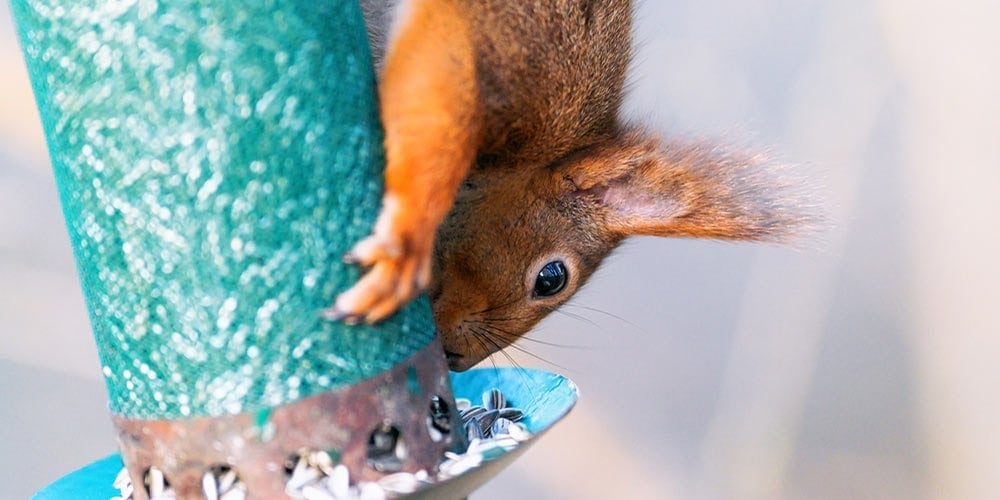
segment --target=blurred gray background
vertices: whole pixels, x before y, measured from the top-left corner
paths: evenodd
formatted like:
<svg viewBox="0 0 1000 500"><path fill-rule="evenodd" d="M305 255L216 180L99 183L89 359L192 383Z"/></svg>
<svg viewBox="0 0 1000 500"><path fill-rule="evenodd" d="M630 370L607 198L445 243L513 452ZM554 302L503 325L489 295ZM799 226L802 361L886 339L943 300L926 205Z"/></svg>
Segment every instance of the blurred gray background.
<svg viewBox="0 0 1000 500"><path fill-rule="evenodd" d="M1000 328L997 321L1000 295L1000 211L995 198L1000 176L1000 5L994 0L676 0L646 1L638 6L637 38L639 44L627 112L672 135L719 138L730 144L767 150L778 158L801 164L824 190L836 226L799 249L697 241L641 239L630 242L565 310L544 322L531 336L566 348L525 341L521 346L553 364L513 352L521 364L566 373L581 387L582 397L574 412L507 471L472 498L761 498L1000 498ZM59 476L114 450L104 390L34 103L14 35L7 2L0 2L0 472L0 498L22 498Z"/></svg>

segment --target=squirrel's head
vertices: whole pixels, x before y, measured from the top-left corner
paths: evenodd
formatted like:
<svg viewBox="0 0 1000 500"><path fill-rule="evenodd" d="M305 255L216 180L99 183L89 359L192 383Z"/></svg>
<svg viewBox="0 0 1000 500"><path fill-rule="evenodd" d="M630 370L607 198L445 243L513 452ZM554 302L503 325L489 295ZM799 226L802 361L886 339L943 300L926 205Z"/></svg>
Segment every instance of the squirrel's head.
<svg viewBox="0 0 1000 500"><path fill-rule="evenodd" d="M454 208L438 231L430 296L438 328L452 369L464 370L517 340L540 320L568 300L583 285L609 253L628 235L646 235L768 241L780 241L796 234L812 222L800 199L790 194L788 178L761 157L723 152L714 146L662 143L639 130L626 130L547 165L492 166L473 170L459 191Z"/></svg>

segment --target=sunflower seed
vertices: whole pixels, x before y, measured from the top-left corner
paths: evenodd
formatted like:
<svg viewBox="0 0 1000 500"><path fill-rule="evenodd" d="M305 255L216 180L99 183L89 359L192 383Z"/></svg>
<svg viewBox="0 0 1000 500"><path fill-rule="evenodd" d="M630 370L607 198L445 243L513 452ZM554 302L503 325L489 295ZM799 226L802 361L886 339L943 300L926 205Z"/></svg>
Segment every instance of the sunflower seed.
<svg viewBox="0 0 1000 500"><path fill-rule="evenodd" d="M497 410L506 407L506 400L502 392L498 389L494 388L484 393L482 396L483 405L488 409L493 410Z"/></svg>
<svg viewBox="0 0 1000 500"><path fill-rule="evenodd" d="M246 486L239 478L234 469L226 465L218 465L210 468L203 476L203 491L206 499L229 500L241 500L245 498L246 494Z"/></svg>
<svg viewBox="0 0 1000 500"><path fill-rule="evenodd" d="M479 406L473 406L461 412L460 416L463 422L464 423L488 411L485 407Z"/></svg>
<svg viewBox="0 0 1000 500"><path fill-rule="evenodd" d="M320 478L322 474L318 469L313 468L308 465L307 461L300 457L293 470L291 476L286 483L286 492L290 495L299 490L305 485Z"/></svg>
<svg viewBox="0 0 1000 500"><path fill-rule="evenodd" d="M487 437L484 432L478 421L472 420L465 425L465 428L467 436L467 440L471 442L477 440L485 439Z"/></svg>
<svg viewBox="0 0 1000 500"><path fill-rule="evenodd" d="M520 442L526 441L531 438L532 433L528 430L527 426L520 422L516 422L509 426L507 430L508 434L514 439Z"/></svg>
<svg viewBox="0 0 1000 500"><path fill-rule="evenodd" d="M327 475L332 475L334 468L333 458L325 451L317 451L309 454L309 464L316 468L317 468Z"/></svg>
<svg viewBox="0 0 1000 500"><path fill-rule="evenodd" d="M332 473L327 480L327 484L331 493L337 498L346 498L350 494L349 471L347 467L343 464L339 464L334 468Z"/></svg>
<svg viewBox="0 0 1000 500"><path fill-rule="evenodd" d="M148 496L154 500L165 500L170 498L174 498L174 492L170 488L162 472L157 467L150 467L146 475L146 481L148 489Z"/></svg>
<svg viewBox="0 0 1000 500"><path fill-rule="evenodd" d="M113 483L113 486L118 489L123 490L127 488L131 490L131 478L128 472L127 468L123 468L119 472L116 477Z"/></svg>
<svg viewBox="0 0 1000 500"><path fill-rule="evenodd" d="M493 423L490 429L491 436L495 437L500 435L504 435L509 433L508 429L513 422L509 419L498 416Z"/></svg>
<svg viewBox="0 0 1000 500"><path fill-rule="evenodd" d="M202 489L206 500L219 500L219 486L212 471L206 471L202 479Z"/></svg>
<svg viewBox="0 0 1000 500"><path fill-rule="evenodd" d="M381 487L388 493L401 494L413 493L420 485L414 474L403 472L386 475L378 480L377 484Z"/></svg>
<svg viewBox="0 0 1000 500"><path fill-rule="evenodd" d="M220 496L220 500L245 500L246 496L246 491L243 487L239 487L228 491L224 493Z"/></svg>
<svg viewBox="0 0 1000 500"><path fill-rule="evenodd" d="M499 410L499 416L513 422L518 422L524 418L524 412L516 408L506 407Z"/></svg>
<svg viewBox="0 0 1000 500"><path fill-rule="evenodd" d="M479 416L475 419L482 431L482 433L485 437L489 438L493 437L491 429L494 423L499 417L499 410L488 410L488 411Z"/></svg>
<svg viewBox="0 0 1000 500"><path fill-rule="evenodd" d="M317 485L310 484L303 487L300 494L307 500L339 500L324 488Z"/></svg>
<svg viewBox="0 0 1000 500"><path fill-rule="evenodd" d="M120 491L122 500L127 500L131 499L134 487L127 469L123 467L116 477L113 486Z"/></svg>
<svg viewBox="0 0 1000 500"><path fill-rule="evenodd" d="M225 471L219 479L219 492L224 493L229 492L233 487L237 480L237 476L234 470L230 469Z"/></svg>
<svg viewBox="0 0 1000 500"><path fill-rule="evenodd" d="M446 479L458 476L480 465L483 458L481 454L475 453L468 453L452 459L451 457L441 464L440 469L439 478Z"/></svg>
<svg viewBox="0 0 1000 500"><path fill-rule="evenodd" d="M517 441L510 438L504 438L502 439L491 439L483 442L475 451L483 460L492 460L500 456L514 448L518 445Z"/></svg>
<svg viewBox="0 0 1000 500"><path fill-rule="evenodd" d="M388 496L382 487L375 483L365 482L358 485L358 496L359 500L383 500Z"/></svg>

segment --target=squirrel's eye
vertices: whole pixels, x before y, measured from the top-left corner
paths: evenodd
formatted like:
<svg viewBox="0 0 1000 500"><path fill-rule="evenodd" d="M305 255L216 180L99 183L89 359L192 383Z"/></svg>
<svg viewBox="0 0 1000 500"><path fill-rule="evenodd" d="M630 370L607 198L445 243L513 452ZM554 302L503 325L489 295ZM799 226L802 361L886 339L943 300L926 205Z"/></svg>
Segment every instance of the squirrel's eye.
<svg viewBox="0 0 1000 500"><path fill-rule="evenodd" d="M533 293L533 297L548 297L556 294L562 290L566 284L568 275L565 266L562 261L553 261L546 264L539 272L536 278Z"/></svg>

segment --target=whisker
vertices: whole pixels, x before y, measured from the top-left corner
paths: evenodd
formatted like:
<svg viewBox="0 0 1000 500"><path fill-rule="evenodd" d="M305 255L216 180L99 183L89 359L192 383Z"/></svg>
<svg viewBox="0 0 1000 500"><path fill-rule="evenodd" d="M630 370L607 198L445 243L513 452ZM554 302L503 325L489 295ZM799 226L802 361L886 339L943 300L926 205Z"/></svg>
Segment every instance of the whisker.
<svg viewBox="0 0 1000 500"><path fill-rule="evenodd" d="M524 340L546 346L553 347L576 350L593 350L598 348L595 346L577 345L556 343L526 336L519 337L518 341Z"/></svg>
<svg viewBox="0 0 1000 500"><path fill-rule="evenodd" d="M466 347L466 352L471 352L472 350L469 340L468 335L463 335L462 337Z"/></svg>
<svg viewBox="0 0 1000 500"><path fill-rule="evenodd" d="M593 346L563 344L539 339L525 335L517 335L496 324L515 320L520 318L505 317L507 318L483 318L476 322L481 327L489 329L494 335L498 335L507 343L513 343L522 340L545 346L576 350L593 350L599 347Z"/></svg>
<svg viewBox="0 0 1000 500"><path fill-rule="evenodd" d="M485 322L479 322L479 328L486 331L488 334L501 339L508 343L517 340L517 336L492 324Z"/></svg>
<svg viewBox="0 0 1000 500"><path fill-rule="evenodd" d="M533 400L536 398L526 369L517 362L509 353L504 350L499 351L503 355L514 368L520 377L522 386L528 388Z"/></svg>
<svg viewBox="0 0 1000 500"><path fill-rule="evenodd" d="M483 334L474 327L471 327L468 333L472 336L475 341L480 345L484 352L488 353L486 357L494 367L493 373L495 380L493 385L498 386L500 385L499 368L494 357L494 352L488 346Z"/></svg>
<svg viewBox="0 0 1000 500"><path fill-rule="evenodd" d="M495 371L499 370L494 357L495 352L488 348L487 344L489 339L479 330L475 327L472 327L471 329L477 340L482 346L486 352L490 352L487 356L489 360L493 366Z"/></svg>
<svg viewBox="0 0 1000 500"><path fill-rule="evenodd" d="M549 312L555 312L563 315L591 325L599 330L604 331L603 327L602 327L592 320L581 315L565 311L563 311L558 308L552 308Z"/></svg>
<svg viewBox="0 0 1000 500"><path fill-rule="evenodd" d="M495 353L500 353L514 366L516 371L522 379L522 383L526 383L526 377L521 366L514 361L507 352L500 348L487 332L478 327L472 327L470 330L486 351L491 351L486 344L488 343L495 347L488 356L494 368L495 386L500 386L500 370L494 357Z"/></svg>
<svg viewBox="0 0 1000 500"><path fill-rule="evenodd" d="M560 369L570 371L574 371L567 367L554 362L532 352L521 346L512 343L509 347L515 350L538 360L542 362L552 366Z"/></svg>
<svg viewBox="0 0 1000 500"><path fill-rule="evenodd" d="M648 334L649 332L637 324L628 320L621 316L599 309L592 307L579 304L567 303L563 306L578 308L598 313L617 320L628 325L645 334Z"/></svg>
<svg viewBox="0 0 1000 500"><path fill-rule="evenodd" d="M503 329L496 325L485 323L479 323L485 328L489 329L495 335L500 335L506 342L513 343L522 340L530 341L539 344L548 346L568 349L589 350L597 349L595 346L587 346L563 344L556 343L530 337L525 335L519 336L518 335Z"/></svg>
<svg viewBox="0 0 1000 500"><path fill-rule="evenodd" d="M494 353L490 353L487 357L487 358L493 366L494 370L499 373L499 368L494 357Z"/></svg>
<svg viewBox="0 0 1000 500"><path fill-rule="evenodd" d="M492 345L494 349L493 350L497 352L503 352L503 349L509 345L510 341L506 338L498 335L494 332L486 328L482 325L476 329L479 334L480 334L482 339ZM500 345L505 344L507 345Z"/></svg>
<svg viewBox="0 0 1000 500"><path fill-rule="evenodd" d="M524 385L530 388L531 386L526 370L507 352L497 343L493 333L492 333L487 330L476 327L476 331L481 334L483 339L493 345L496 349L496 353L502 354L515 369L521 378Z"/></svg>
<svg viewBox="0 0 1000 500"><path fill-rule="evenodd" d="M483 339L483 335L473 326L469 330L468 332L472 338L480 347L483 351L487 353L491 352L491 350Z"/></svg>

